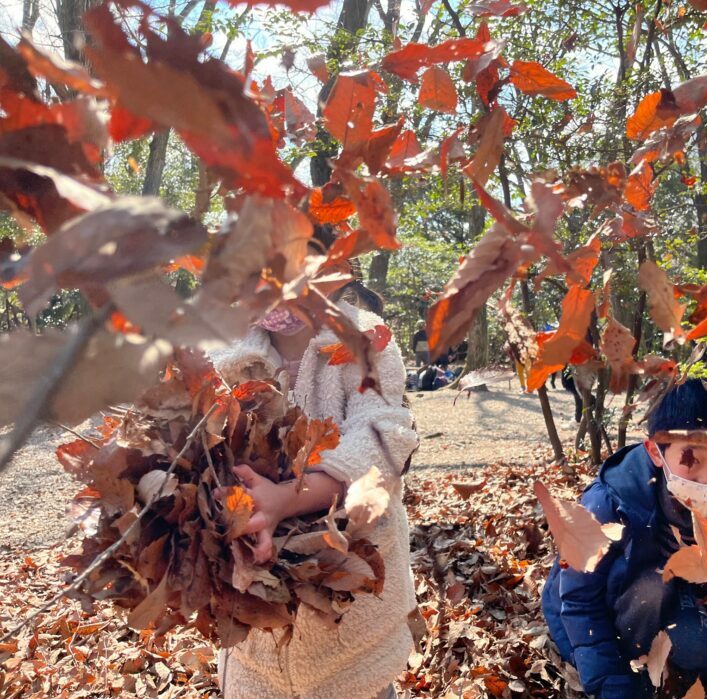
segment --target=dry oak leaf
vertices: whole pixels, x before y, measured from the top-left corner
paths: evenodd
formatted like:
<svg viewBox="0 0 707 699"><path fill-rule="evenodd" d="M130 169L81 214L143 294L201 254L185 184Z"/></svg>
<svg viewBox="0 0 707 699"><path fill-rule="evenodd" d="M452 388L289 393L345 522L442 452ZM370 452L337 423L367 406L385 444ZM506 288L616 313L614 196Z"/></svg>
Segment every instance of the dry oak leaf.
<svg viewBox="0 0 707 699"><path fill-rule="evenodd" d="M701 584L707 582L707 519L691 509L694 535L697 543L693 545L681 547L669 558L665 565L662 576L665 583L674 577L678 577L690 583Z"/></svg>
<svg viewBox="0 0 707 699"><path fill-rule="evenodd" d="M679 85L672 91L665 89L651 93L642 99L633 115L627 119L626 132L627 136L632 139L643 140L651 133L659 128L672 126L679 117L695 114L707 103L707 75L702 75L691 79Z"/></svg>
<svg viewBox="0 0 707 699"><path fill-rule="evenodd" d="M457 93L453 82L448 72L443 68L439 66L432 66L425 71L422 77L418 101L421 106L437 111L455 114L457 105Z"/></svg>
<svg viewBox="0 0 707 699"><path fill-rule="evenodd" d="M661 630L653 640L648 654L641 656L635 660L631 661L631 666L635 671L644 665L646 665L651 682L656 688L662 685L664 673L666 672L666 664L668 656L672 647L672 642L665 630Z"/></svg>
<svg viewBox="0 0 707 699"><path fill-rule="evenodd" d="M510 68L510 82L518 89L526 94L533 95L541 95L557 101L562 101L575 98L577 94L576 90L568 83L555 75L536 62L514 61Z"/></svg>
<svg viewBox="0 0 707 699"><path fill-rule="evenodd" d="M391 495L385 486L385 480L378 468L373 466L366 474L352 483L348 488L345 500L345 508L349 522L347 530L358 529L372 525L387 511Z"/></svg>
<svg viewBox="0 0 707 699"><path fill-rule="evenodd" d="M432 354L438 353L460 341L466 333L477 312L488 299L516 270L521 261L520 245L516 239L510 235L503 225L497 223L492 226L464 259L453 277L447 284L441 296L429 309L427 319L428 340Z"/></svg>
<svg viewBox="0 0 707 699"><path fill-rule="evenodd" d="M639 287L648 293L649 310L651 317L660 330L665 333L666 340L676 339L681 340L684 336L684 332L681 326L681 322L686 306L680 303L675 299L674 288L666 273L651 260L645 260L639 268Z"/></svg>
<svg viewBox="0 0 707 699"><path fill-rule="evenodd" d="M220 501L223 507L221 515L228 528L226 534L226 541L231 541L243 535L254 508L254 503L252 497L247 493L245 489L239 486L231 486L218 491L217 499Z"/></svg>
<svg viewBox="0 0 707 699"><path fill-rule="evenodd" d="M559 551L559 555L575 570L585 572L593 572L599 562L609 549L611 543L621 539L623 525L616 523L601 525L589 511L579 503L561 500L552 497L546 487L537 480L534 484L534 491L543 508L551 531Z"/></svg>
<svg viewBox="0 0 707 699"><path fill-rule="evenodd" d="M614 318L610 316L601 337L601 348L611 368L610 388L612 392L619 393L626 389L628 382L628 374L636 372L636 365L633 354L636 343L636 339L628 329Z"/></svg>
<svg viewBox="0 0 707 699"><path fill-rule="evenodd" d="M172 350L171 346L164 341L151 342L140 336L117 335L106 331L100 331L93 336L56 393L51 403L45 407L44 418L68 424L76 424L108 406L133 401L141 391L156 381ZM34 387L31 377L41 377L48 366L52 366L76 331L75 327L62 332L49 329L39 336L29 332L19 331L0 337L0 425L13 423L20 414Z"/></svg>
<svg viewBox="0 0 707 699"><path fill-rule="evenodd" d="M485 186L488 179L499 164L503 151L504 140L508 135L509 121L511 131L516 122L510 118L506 111L502 107L498 106L492 110L490 114L482 118L481 137L478 147L471 162L462 171L481 186Z"/></svg>
<svg viewBox="0 0 707 699"><path fill-rule="evenodd" d="M310 216L316 223L337 225L343 222L352 216L356 212L356 208L350 200L340 194L340 188L330 187L326 186L312 190L309 200L308 212Z"/></svg>
<svg viewBox="0 0 707 699"><path fill-rule="evenodd" d="M77 288L81 289L139 273L199 248L207 239L206 229L182 212L168 207L159 199L151 197L123 197L75 218L65 224L41 245L33 250L27 264L30 279L21 287L20 294L24 307L30 313L38 313L58 287Z"/></svg>

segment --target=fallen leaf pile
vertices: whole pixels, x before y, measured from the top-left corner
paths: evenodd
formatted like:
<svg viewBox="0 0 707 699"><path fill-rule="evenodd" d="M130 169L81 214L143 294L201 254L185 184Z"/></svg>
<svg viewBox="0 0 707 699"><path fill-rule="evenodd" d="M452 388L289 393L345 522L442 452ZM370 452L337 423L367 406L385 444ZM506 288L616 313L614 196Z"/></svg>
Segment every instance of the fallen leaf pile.
<svg viewBox="0 0 707 699"><path fill-rule="evenodd" d="M428 630L417 653L413 654L401 685L415 696L445 699L488 697L584 697L575 669L561 661L551 642L541 609L540 593L555 556L544 515L533 492L533 480L542 480L559 496L572 501L595 475L592 468L578 463L571 471L540 463L517 466L499 463L478 469L474 474L449 473L430 479L412 472L406 497L411 528L413 568L421 611Z"/></svg>
<svg viewBox="0 0 707 699"><path fill-rule="evenodd" d="M14 639L0 645L0 697L27 699L109 697L129 697L157 699L197 699L217 696L215 647L194 630L184 630L159 637L151 630L135 631L126 626L121 614L109 603L97 603L91 612L82 609L78 601L64 598L52 609L42 615ZM3 630L13 626L55 593L67 573L60 560L77 546L75 539L55 549L40 549L28 555L17 549L3 550L0 554L0 619Z"/></svg>
<svg viewBox="0 0 707 699"><path fill-rule="evenodd" d="M73 516L85 535L81 553L67 557L65 563L81 571L122 536L120 547L85 582L80 591L94 599L108 599L129 610L127 623L136 630L156 625L158 634L176 626L190 625L226 648L243 641L251 629L283 629L282 644L289 639L300 603L312 608L333 625L352 603L355 594L382 591L385 565L375 547L362 536L361 521L370 524L381 514L375 472L351 485L346 512L284 520L274 534L277 556L270 564L256 565L253 555L254 539L244 531L254 510L254 500L231 469L243 463L274 482L295 479L306 489L306 471L321 461L321 451L338 446L339 432L332 420L309 420L298 407L291 407L276 381L247 381L230 389L201 351L180 349L161 383L146 392L121 420L106 417L100 440L80 439L59 447L56 454L64 466L87 486L72 501ZM204 427L193 440L187 439L201 421ZM143 520L135 521L151 501Z"/></svg>

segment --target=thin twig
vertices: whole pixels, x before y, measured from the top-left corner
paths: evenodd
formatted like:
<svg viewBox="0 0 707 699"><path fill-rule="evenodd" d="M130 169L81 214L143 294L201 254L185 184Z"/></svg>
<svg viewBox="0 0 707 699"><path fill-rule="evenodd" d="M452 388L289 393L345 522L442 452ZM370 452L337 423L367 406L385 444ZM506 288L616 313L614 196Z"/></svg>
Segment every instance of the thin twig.
<svg viewBox="0 0 707 699"><path fill-rule="evenodd" d="M56 421L50 420L49 422L72 434L81 440L93 446L97 449L101 447L101 444L93 440L85 435L70 427L62 423Z"/></svg>
<svg viewBox="0 0 707 699"><path fill-rule="evenodd" d="M92 315L79 325L78 330L68 342L38 381L35 388L6 443L0 449L0 473L6 468L15 452L23 446L43 412L51 402L92 337L103 325L113 308L112 304L107 304L99 313Z"/></svg>
<svg viewBox="0 0 707 699"><path fill-rule="evenodd" d="M187 437L184 445L180 451L175 457L166 471L162 484L121 537L96 557L93 561L70 585L37 609L20 624L7 633L0 639L0 643L4 643L21 630L40 614L46 611L62 598L70 593L79 589L80 585L114 553L129 537L133 531L150 510L152 506L161 496L170 476L200 430L219 404L215 402L195 426Z"/></svg>

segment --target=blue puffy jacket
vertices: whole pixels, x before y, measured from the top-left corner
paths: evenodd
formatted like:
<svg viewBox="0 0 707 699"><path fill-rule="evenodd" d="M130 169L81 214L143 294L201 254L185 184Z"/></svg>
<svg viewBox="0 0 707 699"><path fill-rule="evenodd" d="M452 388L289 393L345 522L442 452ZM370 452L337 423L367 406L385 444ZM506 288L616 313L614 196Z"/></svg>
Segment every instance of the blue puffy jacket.
<svg viewBox="0 0 707 699"><path fill-rule="evenodd" d="M579 572L570 568L563 569L555 562L543 592L543 610L553 639L558 646L562 656L577 668L585 691L605 699L634 699L642 695L640 676L631 670L628 658L624 657L619 647L613 619L616 600L642 571L663 566L665 560L660 552L656 527L658 500L656 484L659 473L642 444L623 448L604 463L597 478L584 492L580 502L602 523L620 522L625 525L621 541L613 544L592 573Z"/></svg>

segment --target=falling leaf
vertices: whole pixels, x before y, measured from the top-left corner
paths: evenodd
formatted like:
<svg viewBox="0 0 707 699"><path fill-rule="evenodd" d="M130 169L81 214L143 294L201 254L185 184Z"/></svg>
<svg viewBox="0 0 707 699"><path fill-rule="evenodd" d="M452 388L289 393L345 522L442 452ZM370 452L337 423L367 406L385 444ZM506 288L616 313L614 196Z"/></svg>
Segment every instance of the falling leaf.
<svg viewBox="0 0 707 699"><path fill-rule="evenodd" d="M517 268L521 260L518 244L501 225L497 224L490 228L463 261L454 276L447 284L441 296L430 308L427 319L428 339L430 350L433 354L442 352L462 339L471 325L476 313L489 298Z"/></svg>
<svg viewBox="0 0 707 699"><path fill-rule="evenodd" d="M690 688L684 696L683 699L705 699L705 690L700 678L698 677L694 684ZM703 2L704 6L703 9L707 11L707 2ZM688 0L694 5L696 2L696 0Z"/></svg>
<svg viewBox="0 0 707 699"><path fill-rule="evenodd" d="M534 491L543 508L561 557L577 571L593 572L599 562L609 549L611 542L620 540L623 527L612 522L612 528L603 528L593 515L580 504L557 499L551 496L546 487L537 480L534 485Z"/></svg>
<svg viewBox="0 0 707 699"><path fill-rule="evenodd" d="M341 343L320 347L319 354L330 354L328 365L332 366L356 362L354 354ZM366 331L366 335L370 338L373 349L377 352L383 351L387 346L392 338L392 332L384 325L378 324L373 329Z"/></svg>
<svg viewBox="0 0 707 699"><path fill-rule="evenodd" d="M504 139L507 135L504 131L504 126L509 116L502 107L495 107L491 112L488 119L484 121L480 143L471 162L463 171L477 183L483 187L498 165L502 156Z"/></svg>
<svg viewBox="0 0 707 699"><path fill-rule="evenodd" d="M322 84L326 84L329 79L329 75L325 54L317 54L308 58L306 62L309 69L312 73Z"/></svg>
<svg viewBox="0 0 707 699"><path fill-rule="evenodd" d="M666 631L660 630L653 640L648 654L642 656L631 662L633 668L640 667L645 664L652 684L656 687L661 687L663 682L663 677L667 670L667 659L672 647L672 642Z"/></svg>
<svg viewBox="0 0 707 699"><path fill-rule="evenodd" d="M460 496L466 500L468 500L471 494L481 491L487 485L487 479L484 478L473 482L452 482L451 485Z"/></svg>
<svg viewBox="0 0 707 699"><path fill-rule="evenodd" d="M507 0L477 0L468 6L467 11L474 15L481 17L493 16L500 17L513 17L521 15L527 11L527 7L522 3L513 4Z"/></svg>
<svg viewBox="0 0 707 699"><path fill-rule="evenodd" d="M385 480L377 467L372 466L366 474L355 481L348 487L345 502L345 507L350 526L356 529L368 527L376 522L387 510L391 496L385 486Z"/></svg>

